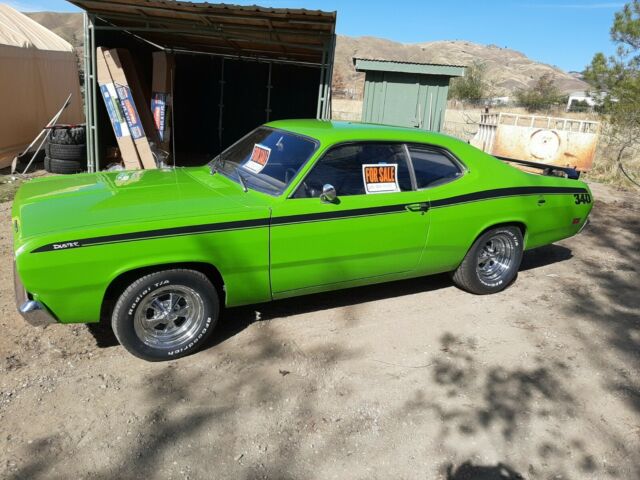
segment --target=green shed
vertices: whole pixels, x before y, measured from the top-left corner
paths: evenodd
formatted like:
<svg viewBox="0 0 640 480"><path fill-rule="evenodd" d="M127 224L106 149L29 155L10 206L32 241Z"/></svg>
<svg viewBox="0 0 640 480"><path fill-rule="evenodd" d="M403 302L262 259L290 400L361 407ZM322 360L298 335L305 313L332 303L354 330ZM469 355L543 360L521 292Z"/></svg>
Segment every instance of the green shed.
<svg viewBox="0 0 640 480"><path fill-rule="evenodd" d="M459 65L450 65L354 58L356 71L366 72L365 81L362 121L366 122L417 128L433 131L442 131L450 78L464 76L465 66Z"/></svg>

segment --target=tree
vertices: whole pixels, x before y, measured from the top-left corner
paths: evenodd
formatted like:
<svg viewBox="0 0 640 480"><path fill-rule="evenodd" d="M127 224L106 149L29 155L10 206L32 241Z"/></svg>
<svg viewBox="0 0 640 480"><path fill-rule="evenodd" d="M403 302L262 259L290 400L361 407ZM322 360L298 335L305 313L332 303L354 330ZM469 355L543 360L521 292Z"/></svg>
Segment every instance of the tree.
<svg viewBox="0 0 640 480"><path fill-rule="evenodd" d="M515 95L518 102L529 111L533 112L545 109L560 102L560 93L556 85L552 74L548 72L539 77L533 86L527 89L521 89L517 91Z"/></svg>
<svg viewBox="0 0 640 480"><path fill-rule="evenodd" d="M588 112L591 108L589 104L586 100L576 100L571 103L569 110L571 112Z"/></svg>
<svg viewBox="0 0 640 480"><path fill-rule="evenodd" d="M452 80L449 92L451 98L460 100L471 101L478 101L486 98L489 93L489 85L486 76L486 65L475 60L471 65L466 68L464 76Z"/></svg>
<svg viewBox="0 0 640 480"><path fill-rule="evenodd" d="M603 53L596 53L585 72L585 78L597 92L601 93L601 108L608 116L610 142L618 148L617 160L619 168L628 179L637 184L625 171L621 161L627 151L640 146L640 0L634 0L625 5L622 10L616 13L610 32L611 38L618 46L616 54L607 58Z"/></svg>

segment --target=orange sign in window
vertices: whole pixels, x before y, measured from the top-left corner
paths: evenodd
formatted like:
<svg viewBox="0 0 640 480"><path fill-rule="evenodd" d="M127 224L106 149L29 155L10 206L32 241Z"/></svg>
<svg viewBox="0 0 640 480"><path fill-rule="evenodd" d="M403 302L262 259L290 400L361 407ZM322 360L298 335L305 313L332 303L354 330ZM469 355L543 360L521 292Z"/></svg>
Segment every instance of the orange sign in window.
<svg viewBox="0 0 640 480"><path fill-rule="evenodd" d="M400 191L397 176L397 164L365 164L362 166L363 170L363 177L365 188L366 194L379 193L396 192Z"/></svg>
<svg viewBox="0 0 640 480"><path fill-rule="evenodd" d="M255 144L250 158L243 166L254 173L258 173L265 168L268 162L271 152L270 148L260 144Z"/></svg>

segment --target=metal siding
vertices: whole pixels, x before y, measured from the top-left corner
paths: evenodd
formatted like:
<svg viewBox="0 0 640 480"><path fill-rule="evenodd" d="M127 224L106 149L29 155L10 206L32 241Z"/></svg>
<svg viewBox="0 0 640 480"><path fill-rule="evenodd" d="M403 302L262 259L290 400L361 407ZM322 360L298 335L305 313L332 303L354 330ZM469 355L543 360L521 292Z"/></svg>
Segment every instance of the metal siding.
<svg viewBox="0 0 640 480"><path fill-rule="evenodd" d="M362 120L365 122L374 123L378 123L379 119L380 107L383 102L382 98L383 76L382 72L371 72L371 74L367 74L365 80L365 87L363 105L363 111Z"/></svg>
<svg viewBox="0 0 640 480"><path fill-rule="evenodd" d="M374 93L372 110L373 114L372 121L375 123L381 123L382 113L384 106L385 84L384 73L380 72L376 81L375 86Z"/></svg>
<svg viewBox="0 0 640 480"><path fill-rule="evenodd" d="M92 84L93 74L91 66L92 58L90 54L89 25L88 13L83 13L84 55L85 89L85 118L87 122L86 134L87 152L87 171L92 173L94 163L93 146L95 145L93 141L93 130L96 125L91 123L92 115L92 103L95 96L92 90Z"/></svg>
<svg viewBox="0 0 640 480"><path fill-rule="evenodd" d="M332 99L333 66L334 61L335 57L335 51L337 36L333 34L330 41L329 46L329 54L328 59L325 63L326 67L325 73L326 77L326 86L325 105L325 109L323 119L327 120L331 119L332 109L331 103Z"/></svg>
<svg viewBox="0 0 640 480"><path fill-rule="evenodd" d="M368 99L370 94L370 90L368 80L369 79L365 78L365 82L363 94L363 98L362 111L361 119L365 122L369 111L368 106Z"/></svg>
<svg viewBox="0 0 640 480"><path fill-rule="evenodd" d="M438 86L438 108L437 112L439 117L437 123L437 131L442 131L444 123L444 118L446 109L446 105L448 93L448 81L446 86L442 85Z"/></svg>

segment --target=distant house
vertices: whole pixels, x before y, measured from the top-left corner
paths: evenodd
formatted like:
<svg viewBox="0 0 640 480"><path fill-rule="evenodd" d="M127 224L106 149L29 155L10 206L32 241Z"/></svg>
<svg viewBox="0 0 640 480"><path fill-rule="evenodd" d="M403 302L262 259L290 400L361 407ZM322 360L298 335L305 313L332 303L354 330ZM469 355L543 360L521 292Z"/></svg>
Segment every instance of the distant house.
<svg viewBox="0 0 640 480"><path fill-rule="evenodd" d="M510 103L510 97L508 96L504 96L500 97L493 97L486 100L487 104L490 106L502 106L506 105Z"/></svg>
<svg viewBox="0 0 640 480"><path fill-rule="evenodd" d="M608 97L608 93L604 92L599 92L577 91L578 92L573 92L569 95L567 104L566 111L570 111L575 108L576 105L586 106L589 111L593 111L594 107L602 103L604 99Z"/></svg>

